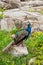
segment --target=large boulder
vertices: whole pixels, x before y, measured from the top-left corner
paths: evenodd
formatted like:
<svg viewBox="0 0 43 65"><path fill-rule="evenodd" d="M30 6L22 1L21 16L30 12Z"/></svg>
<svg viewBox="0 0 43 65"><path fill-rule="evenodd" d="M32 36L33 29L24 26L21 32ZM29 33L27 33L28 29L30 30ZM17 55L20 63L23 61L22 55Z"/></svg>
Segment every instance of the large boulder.
<svg viewBox="0 0 43 65"><path fill-rule="evenodd" d="M21 4L20 0L2 0L2 2L9 4L13 7L10 8L17 8L21 6Z"/></svg>
<svg viewBox="0 0 43 65"><path fill-rule="evenodd" d="M43 1L30 1L29 4L29 6L35 6L33 7L39 6L43 6Z"/></svg>
<svg viewBox="0 0 43 65"><path fill-rule="evenodd" d="M21 28L22 24L23 24L25 19L27 16L27 14L21 10L17 9L10 9L12 10L8 10L4 12L5 19L6 18L10 18L14 21L16 26L20 28Z"/></svg>
<svg viewBox="0 0 43 65"><path fill-rule="evenodd" d="M7 3L0 1L0 8L3 8L8 9L13 7L8 3Z"/></svg>
<svg viewBox="0 0 43 65"><path fill-rule="evenodd" d="M12 44L13 43L15 42L11 42L12 43L8 43L10 44L6 46L2 51L2 52L6 52L12 54L14 56L18 57L19 56L28 55L28 51L26 45L25 46L24 42L20 42L19 45L15 45L11 46Z"/></svg>
<svg viewBox="0 0 43 65"><path fill-rule="evenodd" d="M26 46L25 45L23 46L18 45L20 46L14 46L14 48L8 53L10 53L14 56L18 56L17 57L19 56L28 55L28 51Z"/></svg>
<svg viewBox="0 0 43 65"><path fill-rule="evenodd" d="M3 30L3 29L6 29L6 30L10 31L11 29L14 28L15 26L18 27L20 29L22 28L22 29L25 28L26 25L25 23L27 23L29 21L31 23L31 26L32 26L32 33L33 31L40 31L41 30L43 31L43 28L42 27L43 26L43 15L41 15L40 13L37 13L37 12L28 12L27 8L25 12L21 7L21 10L20 9L10 9L10 10L7 10L3 12L3 14L5 18L3 18L3 20L1 20L1 28ZM42 25L42 26L39 25ZM3 20L5 20L3 21ZM3 23L4 22L4 24ZM7 22L5 23L5 22ZM27 7L28 8L28 7ZM6 25L5 25L6 24Z"/></svg>
<svg viewBox="0 0 43 65"><path fill-rule="evenodd" d="M8 3L7 3L0 1L0 6L1 8L5 8L8 9L13 7Z"/></svg>
<svg viewBox="0 0 43 65"><path fill-rule="evenodd" d="M23 11L18 9L10 9L12 10L8 10L3 13L5 17L9 17L13 19L17 19L22 20L28 15Z"/></svg>
<svg viewBox="0 0 43 65"><path fill-rule="evenodd" d="M35 0L27 0L29 1L25 0L27 1L22 1L21 4L21 6L25 6L29 5L27 6L32 7L43 6L43 0L42 1L40 0L39 1Z"/></svg>
<svg viewBox="0 0 43 65"><path fill-rule="evenodd" d="M1 30L5 30L9 31L13 28L15 28L15 24L13 20L10 18L5 18L1 20L0 23Z"/></svg>

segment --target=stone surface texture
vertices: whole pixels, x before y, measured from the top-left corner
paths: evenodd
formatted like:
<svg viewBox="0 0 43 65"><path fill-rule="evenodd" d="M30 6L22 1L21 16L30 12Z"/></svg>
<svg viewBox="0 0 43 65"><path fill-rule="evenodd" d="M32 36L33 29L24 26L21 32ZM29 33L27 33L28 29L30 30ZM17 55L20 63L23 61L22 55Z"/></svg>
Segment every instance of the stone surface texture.
<svg viewBox="0 0 43 65"><path fill-rule="evenodd" d="M29 0L22 1L24 0L19 1L21 0L0 0L0 7L6 6L6 5L10 5L12 7L14 3L18 6L17 3L20 3L20 7L16 8L14 7L11 9L5 10L3 13L4 17L1 21L0 19L0 29L3 29L1 30L5 29L9 31L13 28L16 27L21 28L23 28L27 25L24 24L28 22L29 21L30 21L32 29L32 33L34 31L43 31L43 14L38 13L43 11L43 0L36 0L32 1L34 0L29 1L31 0L27 1ZM33 9L35 11L33 12L32 12ZM31 11L31 12L29 11L30 9ZM12 3L13 3L13 4L12 5ZM8 6L8 7L9 7L10 6ZM39 8L39 6L40 6L40 7ZM4 21L5 21L5 22L4 23ZM6 24L6 25L5 26L5 24ZM32 9L32 10L31 10L31 9Z"/></svg>
<svg viewBox="0 0 43 65"><path fill-rule="evenodd" d="M18 45L20 46L14 46L14 48L8 53L10 53L14 56L18 56L17 57L19 56L28 55L28 51L26 46L24 45L25 46Z"/></svg>

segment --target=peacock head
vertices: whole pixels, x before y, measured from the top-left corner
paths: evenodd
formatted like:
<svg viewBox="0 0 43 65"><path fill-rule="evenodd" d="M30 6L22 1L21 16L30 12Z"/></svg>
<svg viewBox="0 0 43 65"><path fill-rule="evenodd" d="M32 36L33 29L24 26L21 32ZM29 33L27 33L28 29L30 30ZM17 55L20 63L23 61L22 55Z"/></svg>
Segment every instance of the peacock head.
<svg viewBox="0 0 43 65"><path fill-rule="evenodd" d="M28 27L32 25L31 24L28 20L27 25Z"/></svg>

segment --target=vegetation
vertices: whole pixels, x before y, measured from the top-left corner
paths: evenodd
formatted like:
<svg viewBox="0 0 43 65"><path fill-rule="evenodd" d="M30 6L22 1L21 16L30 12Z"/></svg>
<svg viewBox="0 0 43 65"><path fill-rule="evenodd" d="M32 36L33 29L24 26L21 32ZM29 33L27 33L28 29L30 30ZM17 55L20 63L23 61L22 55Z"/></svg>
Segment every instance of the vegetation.
<svg viewBox="0 0 43 65"><path fill-rule="evenodd" d="M33 8L34 9L30 8L29 11L30 12L37 12L43 15L43 10L40 9L40 10L35 9Z"/></svg>
<svg viewBox="0 0 43 65"><path fill-rule="evenodd" d="M0 12L3 12L5 9L4 8L0 8Z"/></svg>
<svg viewBox="0 0 43 65"><path fill-rule="evenodd" d="M1 11L0 15L0 19L2 19L4 17L3 12L5 9L4 8L0 8L0 13Z"/></svg>
<svg viewBox="0 0 43 65"><path fill-rule="evenodd" d="M2 49L9 44L12 40L10 37L10 35L17 32L18 30L19 29L14 29L16 30L13 30L9 32L8 32L4 30L5 31L0 31L0 65L26 65L27 59L29 63L29 61L30 59L36 57L37 58L34 63L30 64L33 65L43 65L43 32L35 32L29 37L31 38L28 38L25 42L26 45L28 49L29 54L27 56L19 57L14 57L7 53L2 53ZM29 64L28 63L28 65L29 65Z"/></svg>
<svg viewBox="0 0 43 65"><path fill-rule="evenodd" d="M1 12L0 17L1 20L3 18L3 14Z"/></svg>

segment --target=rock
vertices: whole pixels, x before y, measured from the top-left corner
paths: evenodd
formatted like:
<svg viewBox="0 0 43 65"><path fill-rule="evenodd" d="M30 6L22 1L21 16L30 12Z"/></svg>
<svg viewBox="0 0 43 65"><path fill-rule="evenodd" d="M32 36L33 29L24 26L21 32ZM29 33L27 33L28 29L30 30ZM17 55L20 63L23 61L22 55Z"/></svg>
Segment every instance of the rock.
<svg viewBox="0 0 43 65"><path fill-rule="evenodd" d="M21 5L24 7L19 8L23 11L28 11L30 7L26 5L26 6Z"/></svg>
<svg viewBox="0 0 43 65"><path fill-rule="evenodd" d="M5 3L0 1L0 7L3 7Z"/></svg>
<svg viewBox="0 0 43 65"><path fill-rule="evenodd" d="M1 20L1 30L5 29L6 31L7 27L7 22L5 20Z"/></svg>
<svg viewBox="0 0 43 65"><path fill-rule="evenodd" d="M0 26L1 30L2 28L7 30L10 31L12 28L17 27L21 29L21 28L23 29L26 26L25 23L27 23L28 21L30 21L32 27L32 33L33 31L40 31L40 29L43 30L41 29L43 27L39 26L40 24L43 25L43 15L41 15L40 13L37 12L30 12L28 10L29 7L28 6L22 7L20 9L17 8L17 9L10 9L10 10L7 10L3 12L3 14L5 18L3 18L4 21L6 21L6 26L5 26L5 22L4 22L4 24L1 23L1 26ZM27 8L26 10L25 7ZM25 10L23 10L24 8ZM3 22L3 21L0 21ZM4 28L3 25L4 25ZM41 27L41 28L40 27ZM39 28L40 28L40 29Z"/></svg>
<svg viewBox="0 0 43 65"><path fill-rule="evenodd" d="M33 6L34 7L39 6L43 6L43 1L30 1L29 4L29 6Z"/></svg>
<svg viewBox="0 0 43 65"><path fill-rule="evenodd" d="M2 0L2 2L6 3L11 5L11 8L17 8L21 6L21 4L20 0Z"/></svg>
<svg viewBox="0 0 43 65"><path fill-rule="evenodd" d="M20 2L20 0L2 0L3 2L10 3L15 1L16 2Z"/></svg>
<svg viewBox="0 0 43 65"><path fill-rule="evenodd" d="M42 30L43 32L43 24L41 24L39 28L41 32Z"/></svg>
<svg viewBox="0 0 43 65"><path fill-rule="evenodd" d="M13 28L15 28L15 26L14 21L10 18L5 18L1 20L1 26L0 24L1 30L5 30L9 31Z"/></svg>
<svg viewBox="0 0 43 65"><path fill-rule="evenodd" d="M19 57L18 56L28 55L28 51L26 46L22 40L21 44L20 42L19 45L15 45L14 42L13 40L12 42L7 45L2 51L3 52L9 53L13 56ZM12 45L13 43L14 45Z"/></svg>
<svg viewBox="0 0 43 65"><path fill-rule="evenodd" d="M22 5L22 7L25 6L33 7L38 6L43 6L43 1L30 1L26 0L28 1L24 0L24 2L21 2L21 0L1 0L0 3L0 7L3 7L7 9L14 8L20 8Z"/></svg>
<svg viewBox="0 0 43 65"><path fill-rule="evenodd" d="M43 15L40 14L40 13L37 12L27 12L25 11L25 13L27 13L28 14L28 18L33 20L41 21L41 22L43 21ZM30 15L30 16L29 16ZM30 18L29 17L30 17Z"/></svg>
<svg viewBox="0 0 43 65"><path fill-rule="evenodd" d="M40 26L39 26L40 24L43 25L42 21L43 22L43 15L40 14L38 13L37 12L33 13L33 12L23 11L19 9L11 9L11 10L7 10L3 13L5 17L5 20L8 22L7 29L5 29L10 31L15 26L19 28L22 28L23 29L26 26L25 23L27 23L29 20L32 25L32 33L33 31L40 31L39 27L40 28ZM5 28L3 27L3 28ZM18 14L18 15L17 14ZM41 23L42 23L42 24ZM42 28L42 27L41 28Z"/></svg>
<svg viewBox="0 0 43 65"><path fill-rule="evenodd" d="M31 58L29 61L29 65L34 64L34 62L35 62L37 57L33 57L35 58Z"/></svg>
<svg viewBox="0 0 43 65"><path fill-rule="evenodd" d="M35 22L34 21L32 28L32 32L39 31L39 23Z"/></svg>
<svg viewBox="0 0 43 65"><path fill-rule="evenodd" d="M30 3L23 1L25 2L21 2L21 6L23 7L28 5Z"/></svg>
<svg viewBox="0 0 43 65"><path fill-rule="evenodd" d="M28 51L25 45L23 43L23 46L19 45L20 46L14 46L12 50L8 52L14 56L18 57L19 56L28 55Z"/></svg>
<svg viewBox="0 0 43 65"><path fill-rule="evenodd" d="M34 7L43 6L43 2L42 4L43 0L41 1L42 0L37 1L39 0L23 0L25 1L21 1L21 5L22 7L25 6Z"/></svg>
<svg viewBox="0 0 43 65"><path fill-rule="evenodd" d="M23 11L16 9L18 10L12 9L10 11L8 10L4 12L4 14L5 18L9 17L10 18L13 20L14 20L15 24L16 27L21 28L23 24L23 22L27 16L27 14Z"/></svg>
<svg viewBox="0 0 43 65"><path fill-rule="evenodd" d="M23 18L24 18L28 15L24 12L22 11L16 11L12 10L8 10L4 12L4 16L7 17L11 17L9 18L16 19L23 20Z"/></svg>
<svg viewBox="0 0 43 65"><path fill-rule="evenodd" d="M0 1L0 7L3 8L8 9L13 7L8 3L7 3Z"/></svg>

